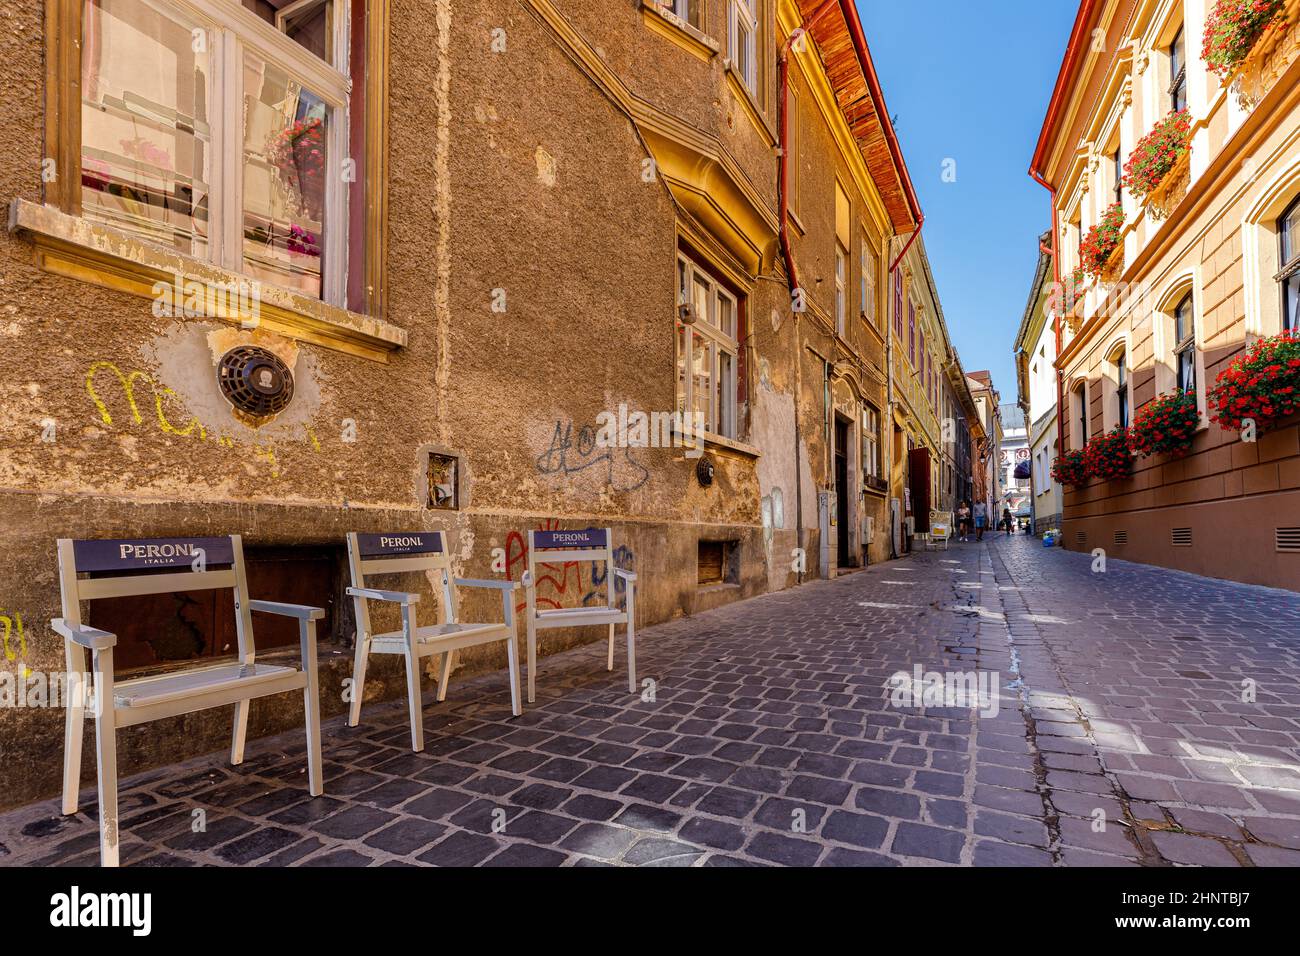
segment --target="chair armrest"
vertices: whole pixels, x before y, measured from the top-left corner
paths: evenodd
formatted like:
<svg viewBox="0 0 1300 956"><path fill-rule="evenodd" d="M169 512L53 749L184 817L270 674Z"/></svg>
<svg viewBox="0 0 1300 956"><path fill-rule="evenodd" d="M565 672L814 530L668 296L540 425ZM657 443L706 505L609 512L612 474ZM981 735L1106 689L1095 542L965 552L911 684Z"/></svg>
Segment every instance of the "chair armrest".
<svg viewBox="0 0 1300 956"><path fill-rule="evenodd" d="M472 579L456 578L454 582L457 587L489 588L505 591L513 591L524 587L521 581L501 581L481 579Z"/></svg>
<svg viewBox="0 0 1300 956"><path fill-rule="evenodd" d="M58 633L67 639L85 648L92 650L104 650L114 647L117 641L115 634L81 624L73 624L61 618L55 618L50 620L52 628Z"/></svg>
<svg viewBox="0 0 1300 956"><path fill-rule="evenodd" d="M622 578L627 581L634 582L637 580L637 574L634 572L615 567L613 570L615 575Z"/></svg>
<svg viewBox="0 0 1300 956"><path fill-rule="evenodd" d="M390 591L370 588L348 587L345 593L349 596L378 600L388 601L405 605L411 605L419 603L421 596L417 593Z"/></svg>
<svg viewBox="0 0 1300 956"><path fill-rule="evenodd" d="M260 600L250 600L249 605L250 611L254 611L296 618L301 621L314 620L319 620L323 618L324 612L323 608L308 606Z"/></svg>

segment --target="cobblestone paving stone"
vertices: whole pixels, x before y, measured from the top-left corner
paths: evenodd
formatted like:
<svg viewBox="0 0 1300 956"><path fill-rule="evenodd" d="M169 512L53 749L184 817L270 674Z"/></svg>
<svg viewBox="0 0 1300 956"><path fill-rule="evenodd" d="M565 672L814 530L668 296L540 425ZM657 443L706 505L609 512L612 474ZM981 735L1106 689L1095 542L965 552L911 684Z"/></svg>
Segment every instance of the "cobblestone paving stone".
<svg viewBox="0 0 1300 956"><path fill-rule="evenodd" d="M219 753L124 780L121 803L123 865L857 866L1300 865L1300 595L1203 579L1111 559L1105 573L1092 573L1090 556L1046 549L1024 536L961 544L646 629L638 634L639 673L654 681L653 701L626 694L621 671L605 672L602 642L542 660L537 703L512 719L503 673L454 683L444 705L425 695L426 751L412 754L403 701L366 705L357 729L337 718L325 724L326 796L309 799L300 733L250 742L246 763L232 769ZM92 788L75 817L61 817L55 800L0 815L0 864L96 864L99 850ZM919 665L923 672L998 671L997 708L898 707L890 700L889 677ZM1243 702L1244 680L1254 681L1255 701ZM193 832L198 809L207 828Z"/></svg>

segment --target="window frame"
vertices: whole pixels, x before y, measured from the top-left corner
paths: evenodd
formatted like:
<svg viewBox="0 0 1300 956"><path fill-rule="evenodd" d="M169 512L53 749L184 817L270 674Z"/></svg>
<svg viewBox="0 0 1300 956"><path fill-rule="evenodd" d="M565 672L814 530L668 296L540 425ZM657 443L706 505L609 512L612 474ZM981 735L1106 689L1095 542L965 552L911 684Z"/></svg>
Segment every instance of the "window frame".
<svg viewBox="0 0 1300 956"><path fill-rule="evenodd" d="M1172 351L1175 369L1175 388L1181 392L1197 392L1196 318L1193 292L1189 289L1172 310L1175 343ZM1179 326L1184 307L1186 307L1187 327L1185 335L1179 336ZM1185 367L1189 370L1191 388L1184 381L1184 371Z"/></svg>
<svg viewBox="0 0 1300 956"><path fill-rule="evenodd" d="M728 27L728 57L731 66L751 94L757 97L759 93L758 44L758 22L757 7L760 0L729 0ZM741 27L747 30L744 37L746 57L742 64L740 57Z"/></svg>
<svg viewBox="0 0 1300 956"><path fill-rule="evenodd" d="M693 20L690 11L693 0L658 0L658 4L666 12L674 16L698 30L703 30L703 6L701 2L696 2L696 16Z"/></svg>
<svg viewBox="0 0 1300 956"><path fill-rule="evenodd" d="M1274 278L1278 282L1281 301L1280 328L1283 333L1289 330L1300 331L1300 241L1288 259L1289 233L1287 227L1288 219L1297 220L1297 235L1300 236L1300 195L1299 193L1277 218L1279 271Z"/></svg>
<svg viewBox="0 0 1300 956"><path fill-rule="evenodd" d="M1071 393L1073 400L1077 401L1078 405L1075 423L1080 428L1075 444L1075 450L1083 450L1086 446L1089 438L1088 405L1088 389L1086 380L1082 380L1072 388Z"/></svg>
<svg viewBox="0 0 1300 956"><path fill-rule="evenodd" d="M388 156L386 146L388 76L382 65L388 60L390 15L386 3L351 0L351 13L343 19L354 32L350 48L336 47L349 64L379 64L355 84L349 99L360 115L350 117L351 142L336 155L356 160L357 175L348 207L341 217L353 244L347 263L352 277L348 305L337 305L292 289L263 296L260 313L288 336L379 362L407 343L407 331L387 321ZM248 278L248 274L216 265L212 260L146 244L149 251L130 258L118 250L134 235L84 219L81 201L82 51L84 8L83 0L47 0L43 30L45 119L44 150L58 171L73 170L79 173L40 179L40 203L21 201L14 231L35 244L42 269L150 299L157 281L218 275L223 283ZM222 18L246 14L274 33L274 28L242 6L221 4ZM359 318L373 322L364 332L358 329ZM96 231L89 240L79 238L86 227ZM182 11L193 10L194 3L175 3ZM240 316L218 316L237 325Z"/></svg>
<svg viewBox="0 0 1300 956"><path fill-rule="evenodd" d="M740 345L737 336L740 330L743 298L726 286L710 271L684 251L677 252L678 304L694 303L693 291L698 278L707 285L710 317L697 316L695 323L683 324L678 316L675 320L674 349L674 384L675 398L684 417L694 411L695 375L693 369L696 332L708 341L709 400L704 423L704 433L734 441L738 440L739 410ZM721 299L730 303L735 336L729 333L716 322L717 305ZM722 377L722 358L723 354L731 356L729 379L722 391L726 399L725 408L719 409L717 399Z"/></svg>
<svg viewBox="0 0 1300 956"><path fill-rule="evenodd" d="M883 462L881 446L881 424L882 420L880 410L871 402L862 402L861 472L864 485L870 486L869 479L883 480ZM874 431L870 427L874 423Z"/></svg>
<svg viewBox="0 0 1300 956"><path fill-rule="evenodd" d="M1117 423L1120 427L1127 429L1130 423L1130 392L1129 371L1127 363L1127 349L1121 349L1112 357L1112 364L1115 369L1115 392L1118 412Z"/></svg>
<svg viewBox="0 0 1300 956"><path fill-rule="evenodd" d="M876 297L878 258L870 241L870 236L864 228L860 236L860 299L861 313L873 327L878 327L878 311Z"/></svg>
<svg viewBox="0 0 1300 956"><path fill-rule="evenodd" d="M1168 91L1171 110L1178 111L1187 108L1187 67L1186 38L1184 26L1180 23L1167 50L1170 67L1170 85Z"/></svg>
<svg viewBox="0 0 1300 956"><path fill-rule="evenodd" d="M841 242L837 239L835 243L835 318L836 334L843 339L847 334L848 294L848 253Z"/></svg>

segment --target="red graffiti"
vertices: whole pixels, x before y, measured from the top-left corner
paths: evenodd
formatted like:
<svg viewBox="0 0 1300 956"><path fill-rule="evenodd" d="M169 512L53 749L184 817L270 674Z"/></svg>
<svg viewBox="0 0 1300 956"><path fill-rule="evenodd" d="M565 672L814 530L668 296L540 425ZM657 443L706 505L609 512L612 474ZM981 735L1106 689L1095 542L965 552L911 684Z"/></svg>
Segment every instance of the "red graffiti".
<svg viewBox="0 0 1300 956"><path fill-rule="evenodd" d="M561 597L568 593L571 576L577 593L582 590L580 562L572 561L560 563L542 563L538 565L538 573L535 585L539 592L545 586ZM527 538L522 531L510 531L506 546L506 576L508 580L515 580L527 570L528 556ZM536 599L536 605L559 609L565 605L559 600L539 595ZM535 530L548 531L559 529L560 523L557 519L547 518ZM525 610L527 601L518 604L517 610Z"/></svg>

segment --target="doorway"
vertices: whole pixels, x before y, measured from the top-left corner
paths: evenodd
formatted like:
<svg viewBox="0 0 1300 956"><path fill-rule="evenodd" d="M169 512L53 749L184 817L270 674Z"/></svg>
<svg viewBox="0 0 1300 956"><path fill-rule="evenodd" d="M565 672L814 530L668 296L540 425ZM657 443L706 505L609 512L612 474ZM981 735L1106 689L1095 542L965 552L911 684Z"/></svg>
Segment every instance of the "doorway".
<svg viewBox="0 0 1300 956"><path fill-rule="evenodd" d="M857 565L850 553L850 537L849 506L851 490L849 483L849 455L851 422L837 414L835 420L834 446L835 450L835 459L834 463L836 500L837 559L836 566L843 567Z"/></svg>

